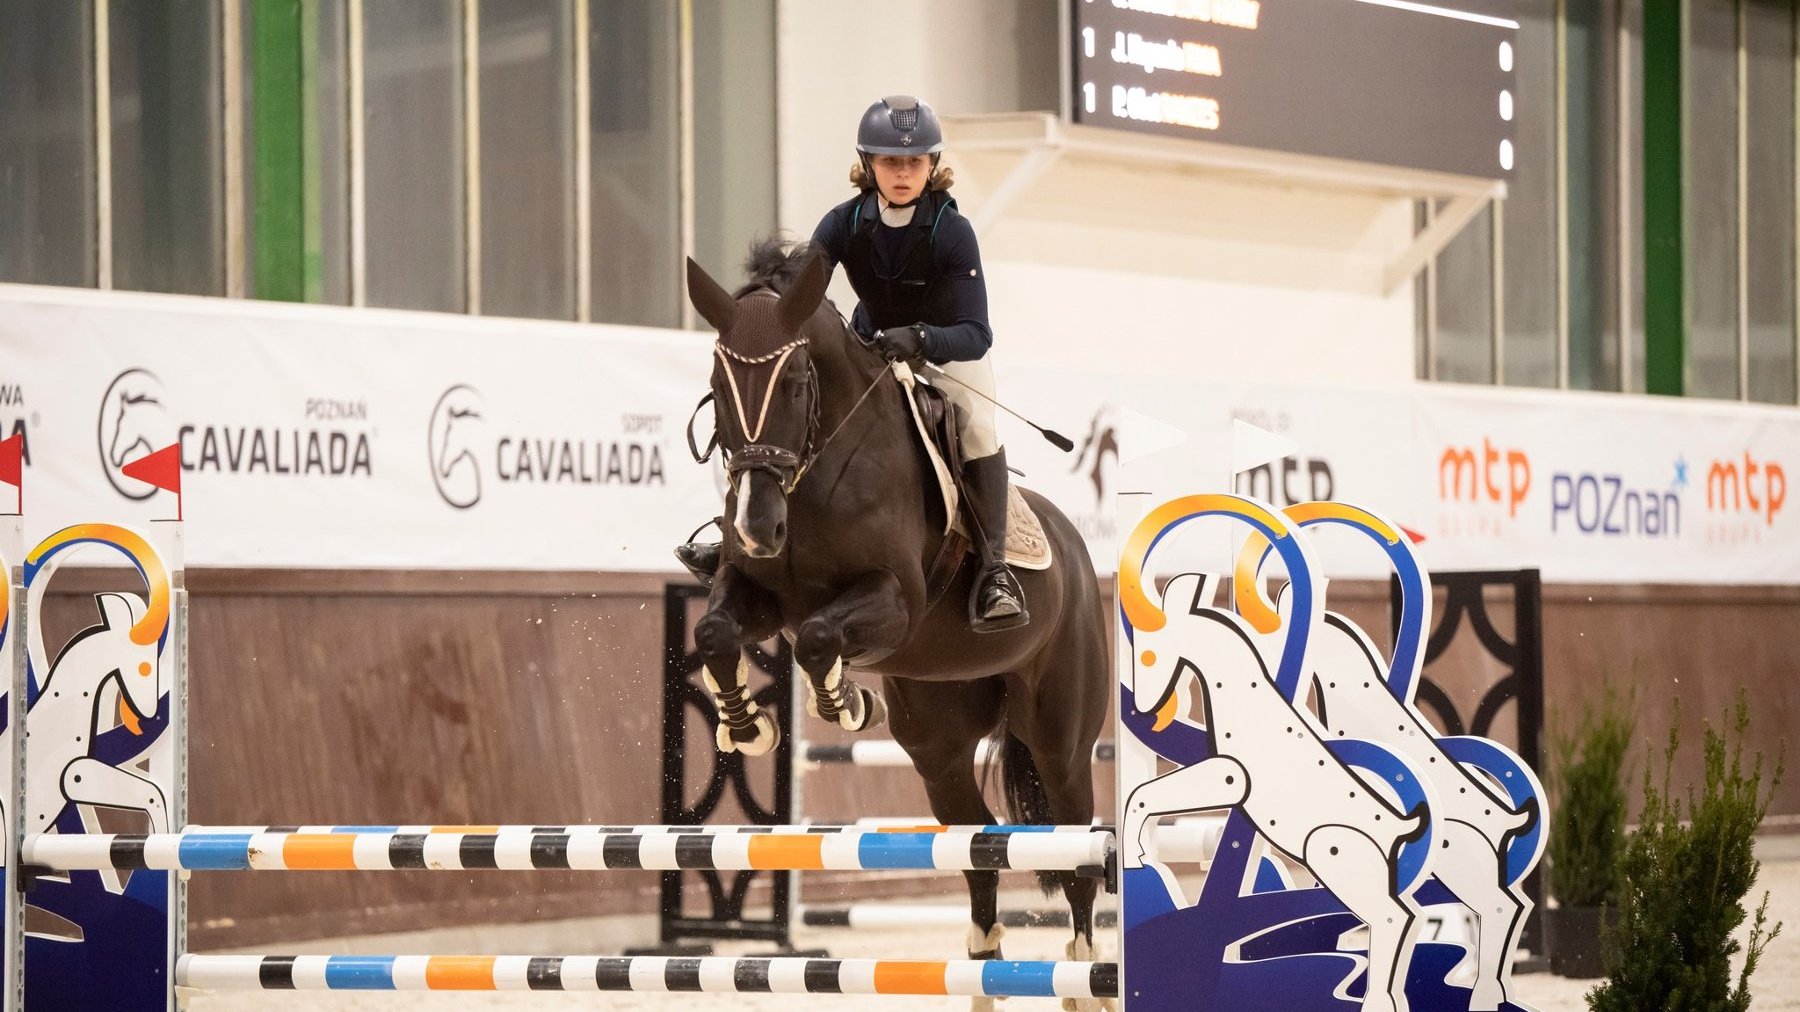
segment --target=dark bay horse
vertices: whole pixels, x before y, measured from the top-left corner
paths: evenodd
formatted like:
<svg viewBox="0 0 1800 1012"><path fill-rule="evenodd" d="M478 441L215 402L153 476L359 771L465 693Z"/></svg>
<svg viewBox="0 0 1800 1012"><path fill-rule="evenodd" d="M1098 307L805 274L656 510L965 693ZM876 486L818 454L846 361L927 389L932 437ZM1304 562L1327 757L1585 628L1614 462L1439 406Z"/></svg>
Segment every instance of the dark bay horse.
<svg viewBox="0 0 1800 1012"><path fill-rule="evenodd" d="M830 274L822 257L770 241L751 256L751 280L733 297L690 259L687 289L696 309L719 333L712 376L716 429L730 476L722 561L695 638L722 714L718 746L759 756L776 745L774 722L744 695L743 646L784 632L812 689L808 710L851 731L872 727L885 717L923 780L935 819L950 825L994 822L977 780L975 754L979 741L995 736L1009 818L1013 822L1087 825L1095 815L1090 756L1108 709L1110 678L1104 613L1088 551L1071 522L1045 498L1026 492L1053 549L1054 565L1046 571L1019 570L1033 619L1023 628L983 635L970 632L964 607L977 566L965 564L950 586L930 599L927 574L944 538L945 515L932 470L907 417L905 393L882 358L856 338L824 296ZM996 871L966 872L971 899L971 958L996 957ZM1046 873L1045 889L1062 886L1075 925L1070 958L1091 958L1095 880L1070 873ZM882 676L880 695L852 681L850 667Z"/></svg>

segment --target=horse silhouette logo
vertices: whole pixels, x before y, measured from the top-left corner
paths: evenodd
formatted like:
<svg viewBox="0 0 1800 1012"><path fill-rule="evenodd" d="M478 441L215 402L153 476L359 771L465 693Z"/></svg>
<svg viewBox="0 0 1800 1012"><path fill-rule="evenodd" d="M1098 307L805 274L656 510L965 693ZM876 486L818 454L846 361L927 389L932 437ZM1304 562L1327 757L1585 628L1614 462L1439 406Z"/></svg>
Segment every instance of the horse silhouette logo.
<svg viewBox="0 0 1800 1012"><path fill-rule="evenodd" d="M441 498L455 509L469 509L480 501L482 494L482 478L475 447L485 429L479 392L463 383L449 387L439 398L430 417L428 433L429 461L433 483Z"/></svg>
<svg viewBox="0 0 1800 1012"><path fill-rule="evenodd" d="M1096 411L1087 434L1076 456L1076 462L1071 468L1071 474L1085 470L1094 490L1096 503L1105 503L1107 467L1106 458L1110 455L1116 468L1119 458L1116 413L1109 404Z"/></svg>
<svg viewBox="0 0 1800 1012"><path fill-rule="evenodd" d="M97 444L101 465L109 483L121 496L134 501L146 500L157 491L156 487L122 474L122 467L174 442L173 428L167 413L160 379L148 370L134 367L121 372L110 383L101 401L97 423Z"/></svg>

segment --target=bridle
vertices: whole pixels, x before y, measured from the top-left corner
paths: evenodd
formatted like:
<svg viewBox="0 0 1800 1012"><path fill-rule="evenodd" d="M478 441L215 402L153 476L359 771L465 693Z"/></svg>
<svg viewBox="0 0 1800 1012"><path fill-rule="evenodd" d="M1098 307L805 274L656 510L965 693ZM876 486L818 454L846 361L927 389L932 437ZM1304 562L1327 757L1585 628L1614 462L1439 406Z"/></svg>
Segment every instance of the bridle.
<svg viewBox="0 0 1800 1012"><path fill-rule="evenodd" d="M817 434L820 402L817 372L809 357L806 363L809 400L805 436L800 454L776 445L759 442L779 383L793 352L809 344L809 339L802 336L764 355L748 356L726 347L722 340L715 341L714 351L724 366L729 395L746 443L734 452L728 452L725 464L728 475L735 476L746 471L762 471L772 476L787 495L791 493L816 457L815 444ZM760 365L775 362L767 382L754 426L750 421L733 363L749 366Z"/></svg>
<svg viewBox="0 0 1800 1012"><path fill-rule="evenodd" d="M714 352L724 367L728 393L746 444L726 454L725 469L732 478L745 471L762 471L775 479L786 495L790 495L814 463L874 390L888 371L879 372L845 416L823 442L818 442L820 399L817 369L808 356L806 362L809 405L804 439L800 453L760 441L778 385L794 351L809 346L810 340L804 334L765 354L750 356L727 347L721 338L714 342ZM763 391L761 407L752 426L734 366L755 366L775 363ZM714 395L709 393L700 401L689 421L688 442L697 462L705 463L719 444L717 430L702 454L692 435L693 420ZM779 297L773 290L759 289L750 296Z"/></svg>

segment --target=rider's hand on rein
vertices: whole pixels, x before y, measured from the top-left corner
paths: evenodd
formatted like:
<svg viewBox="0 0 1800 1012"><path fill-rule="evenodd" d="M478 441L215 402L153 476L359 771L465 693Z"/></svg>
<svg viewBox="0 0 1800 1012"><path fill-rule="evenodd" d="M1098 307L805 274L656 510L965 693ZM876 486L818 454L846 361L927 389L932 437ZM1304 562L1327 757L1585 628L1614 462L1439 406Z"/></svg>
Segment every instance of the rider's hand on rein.
<svg viewBox="0 0 1800 1012"><path fill-rule="evenodd" d="M924 349L923 326L918 324L903 327L889 328L880 331L875 335L872 344L877 351L890 361L913 361L923 357Z"/></svg>

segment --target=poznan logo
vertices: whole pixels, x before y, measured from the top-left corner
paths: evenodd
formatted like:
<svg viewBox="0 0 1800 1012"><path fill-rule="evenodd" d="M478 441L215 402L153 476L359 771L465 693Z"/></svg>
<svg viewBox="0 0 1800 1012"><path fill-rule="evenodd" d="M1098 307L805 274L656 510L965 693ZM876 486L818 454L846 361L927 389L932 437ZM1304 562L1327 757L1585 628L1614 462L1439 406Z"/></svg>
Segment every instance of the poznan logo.
<svg viewBox="0 0 1800 1012"><path fill-rule="evenodd" d="M430 418L428 441L431 473L435 488L447 504L458 509L468 509L477 504L482 497L482 478L477 449L488 443L480 396L471 386L460 384L449 387L438 399Z"/></svg>
<svg viewBox="0 0 1800 1012"><path fill-rule="evenodd" d="M122 467L174 442L175 429L164 402L162 383L154 373L142 368L130 368L120 373L112 380L101 401L97 422L97 442L101 465L108 481L119 494L130 500L143 501L156 492L155 487L121 474Z"/></svg>

